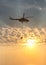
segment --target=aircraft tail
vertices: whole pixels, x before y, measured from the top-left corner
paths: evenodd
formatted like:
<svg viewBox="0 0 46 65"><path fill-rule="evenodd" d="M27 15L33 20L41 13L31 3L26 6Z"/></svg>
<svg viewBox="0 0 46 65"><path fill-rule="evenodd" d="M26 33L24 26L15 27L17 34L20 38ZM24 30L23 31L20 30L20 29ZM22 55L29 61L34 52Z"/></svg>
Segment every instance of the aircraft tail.
<svg viewBox="0 0 46 65"><path fill-rule="evenodd" d="M25 17L25 13L23 13L23 19Z"/></svg>

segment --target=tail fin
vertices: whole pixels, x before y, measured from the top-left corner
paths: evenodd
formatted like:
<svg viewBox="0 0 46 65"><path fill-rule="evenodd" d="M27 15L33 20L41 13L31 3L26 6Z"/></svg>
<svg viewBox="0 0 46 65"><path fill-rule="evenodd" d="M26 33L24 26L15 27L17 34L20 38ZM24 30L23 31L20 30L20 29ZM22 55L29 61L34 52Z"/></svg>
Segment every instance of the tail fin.
<svg viewBox="0 0 46 65"><path fill-rule="evenodd" d="M25 13L23 13L23 19L25 17Z"/></svg>

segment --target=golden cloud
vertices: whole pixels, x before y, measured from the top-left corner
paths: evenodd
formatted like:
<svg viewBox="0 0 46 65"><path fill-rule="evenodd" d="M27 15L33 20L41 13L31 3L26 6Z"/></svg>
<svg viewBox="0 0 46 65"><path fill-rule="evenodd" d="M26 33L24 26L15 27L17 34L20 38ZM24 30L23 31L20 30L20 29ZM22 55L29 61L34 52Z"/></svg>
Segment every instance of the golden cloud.
<svg viewBox="0 0 46 65"><path fill-rule="evenodd" d="M12 42L16 44L17 43L22 43L23 41L21 40L29 38L27 39L31 38L30 39L36 38L35 39L37 38L39 40L41 41L39 42L46 42L46 31L45 33L46 29L44 28L39 29L37 28L33 28L25 27L21 28L13 27L5 27L3 28L4 27L0 28L0 43L5 43ZM24 40L24 42L25 42L25 41Z"/></svg>

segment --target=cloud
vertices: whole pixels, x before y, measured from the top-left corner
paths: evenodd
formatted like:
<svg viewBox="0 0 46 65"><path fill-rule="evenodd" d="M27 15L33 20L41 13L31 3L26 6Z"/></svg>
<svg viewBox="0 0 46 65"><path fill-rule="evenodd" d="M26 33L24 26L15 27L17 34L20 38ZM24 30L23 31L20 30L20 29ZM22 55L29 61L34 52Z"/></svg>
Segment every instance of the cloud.
<svg viewBox="0 0 46 65"><path fill-rule="evenodd" d="M25 40L30 39L34 38L32 39L36 39L41 40L37 43L41 42L39 43L45 43L46 41L45 42L46 38L46 34L45 31L46 29L42 28L41 29L37 28L22 27L24 28L22 29L23 28L12 27L6 26L8 27L1 27L0 30L0 43L7 43L5 44L10 43L11 45L11 43L15 44L18 43L16 44L21 43L25 43L26 41Z"/></svg>
<svg viewBox="0 0 46 65"><path fill-rule="evenodd" d="M32 23L32 25L31 24L30 22L28 25L29 26L43 26L45 25L46 27L45 23L46 24L45 20L46 20L46 19L44 20L44 17L41 16L46 15L44 14L44 10L46 14L46 3L45 0L30 0L32 1L28 0L0 0L0 20L1 20L3 20L3 22L2 24L2 22L0 21L1 22L0 26L1 24L2 26L4 22L4 24L6 24L10 26L16 26L17 23L17 26L22 25L18 22L16 22L10 21L8 17L11 16L13 16L15 18L21 18L23 14L24 11L26 15L24 16L29 16L33 15L34 17ZM44 23L43 25L42 21L43 23L42 18L44 21ZM31 19L30 20L31 22ZM45 16L45 17L46 17L46 16Z"/></svg>

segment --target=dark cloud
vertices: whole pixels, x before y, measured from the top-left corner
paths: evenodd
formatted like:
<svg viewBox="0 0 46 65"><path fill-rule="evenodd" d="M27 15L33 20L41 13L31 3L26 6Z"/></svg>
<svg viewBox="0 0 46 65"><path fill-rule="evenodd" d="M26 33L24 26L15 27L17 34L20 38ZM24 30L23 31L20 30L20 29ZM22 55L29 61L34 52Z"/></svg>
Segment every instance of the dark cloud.
<svg viewBox="0 0 46 65"><path fill-rule="evenodd" d="M30 24L29 22L28 26L36 26L43 25L42 23L44 20L44 24L46 23L44 19L42 22L41 18L42 20L45 16L46 10L46 1L44 0L0 0L0 20L2 20L3 22L0 21L1 25L4 25L1 23L4 23L4 24L13 26L17 24L17 25L21 25L21 24L17 22L13 22L8 19L9 16L12 16L16 18L19 17L19 18L22 17L23 12L27 13L26 14L26 16L30 16L33 15L34 16L32 25L30 25ZM44 13L44 11L45 11L45 12Z"/></svg>

